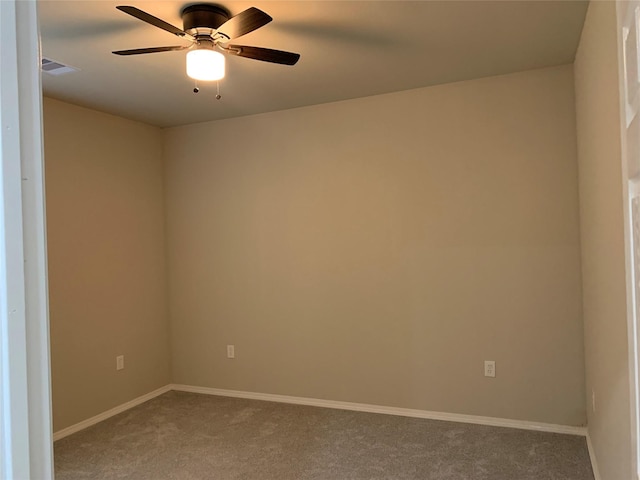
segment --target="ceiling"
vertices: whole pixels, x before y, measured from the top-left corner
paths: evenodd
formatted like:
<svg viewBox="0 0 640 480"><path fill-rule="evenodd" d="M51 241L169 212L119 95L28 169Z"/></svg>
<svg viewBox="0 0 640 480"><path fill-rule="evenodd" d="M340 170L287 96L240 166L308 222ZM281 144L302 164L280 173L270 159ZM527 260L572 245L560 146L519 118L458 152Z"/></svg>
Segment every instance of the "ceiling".
<svg viewBox="0 0 640 480"><path fill-rule="evenodd" d="M582 1L271 1L225 1L222 5L234 15L254 5L275 19L265 26L232 42L301 53L301 59L296 66L284 66L231 56L227 56L227 75L220 85L222 100L215 100L216 85L200 83L201 93L193 94L194 82L185 75L185 51L124 57L113 55L112 50L184 44L188 42L116 10L116 5L131 4L182 29L180 11L187 3L173 1L109 0L71 1L39 0L42 49L44 57L78 68L78 72L57 76L43 74L44 95L163 127L173 126L317 104L569 63L573 62L588 4Z"/></svg>

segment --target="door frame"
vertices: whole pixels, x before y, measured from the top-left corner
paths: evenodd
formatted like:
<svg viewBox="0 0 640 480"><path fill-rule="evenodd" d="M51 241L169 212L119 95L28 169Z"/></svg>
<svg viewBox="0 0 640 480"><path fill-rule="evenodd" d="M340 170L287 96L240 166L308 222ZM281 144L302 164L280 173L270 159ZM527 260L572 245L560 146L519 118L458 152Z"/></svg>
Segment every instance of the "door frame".
<svg viewBox="0 0 640 480"><path fill-rule="evenodd" d="M1 0L0 6L0 380L0 478L52 480L53 476L50 363L43 150L41 64L37 4L35 0Z"/></svg>

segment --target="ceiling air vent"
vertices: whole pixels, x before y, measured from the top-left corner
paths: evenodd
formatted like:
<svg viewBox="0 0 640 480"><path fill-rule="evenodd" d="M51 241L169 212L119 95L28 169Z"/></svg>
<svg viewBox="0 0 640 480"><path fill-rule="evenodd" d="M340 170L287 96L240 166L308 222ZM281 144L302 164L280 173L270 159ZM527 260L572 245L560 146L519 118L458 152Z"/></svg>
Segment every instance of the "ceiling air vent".
<svg viewBox="0 0 640 480"><path fill-rule="evenodd" d="M42 58L42 71L49 74L54 75L60 75L75 72L79 70L79 69L69 66L63 64L50 59Z"/></svg>

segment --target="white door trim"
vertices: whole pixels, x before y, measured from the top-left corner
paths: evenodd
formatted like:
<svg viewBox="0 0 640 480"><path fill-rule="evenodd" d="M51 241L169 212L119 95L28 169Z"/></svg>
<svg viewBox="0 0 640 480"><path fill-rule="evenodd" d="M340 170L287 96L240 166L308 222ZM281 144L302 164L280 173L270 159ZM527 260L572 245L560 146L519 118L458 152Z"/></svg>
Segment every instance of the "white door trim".
<svg viewBox="0 0 640 480"><path fill-rule="evenodd" d="M640 480L639 469L639 445L638 433L639 423L638 408L640 399L638 395L638 321L640 312L636 309L636 285L640 280L636 276L635 265L640 259L635 258L639 246L634 242L632 201L640 194L640 177L637 171L637 159L630 158L629 152L637 151L638 144L640 137L630 129L632 122L640 113L640 63L637 57L640 52L638 40L640 32L640 0L624 1L618 0L616 4L618 56L619 102L620 113L622 168L623 197L627 316L630 409L631 469L635 479ZM637 40L627 45L627 40L632 38Z"/></svg>
<svg viewBox="0 0 640 480"><path fill-rule="evenodd" d="M0 2L0 295L0 456L0 478L51 480L53 473L48 312L42 133L42 113L39 37L36 1L4 0Z"/></svg>

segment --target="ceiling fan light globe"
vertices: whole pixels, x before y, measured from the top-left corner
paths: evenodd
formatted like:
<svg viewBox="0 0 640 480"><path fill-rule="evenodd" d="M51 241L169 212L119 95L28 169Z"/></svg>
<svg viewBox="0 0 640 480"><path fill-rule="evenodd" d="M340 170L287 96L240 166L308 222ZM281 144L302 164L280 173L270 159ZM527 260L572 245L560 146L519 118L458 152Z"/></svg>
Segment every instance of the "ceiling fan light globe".
<svg viewBox="0 0 640 480"><path fill-rule="evenodd" d="M222 79L225 75L225 60L224 55L219 52L209 49L196 49L188 52L186 60L186 67L187 75L195 80L206 81L213 81Z"/></svg>

